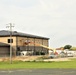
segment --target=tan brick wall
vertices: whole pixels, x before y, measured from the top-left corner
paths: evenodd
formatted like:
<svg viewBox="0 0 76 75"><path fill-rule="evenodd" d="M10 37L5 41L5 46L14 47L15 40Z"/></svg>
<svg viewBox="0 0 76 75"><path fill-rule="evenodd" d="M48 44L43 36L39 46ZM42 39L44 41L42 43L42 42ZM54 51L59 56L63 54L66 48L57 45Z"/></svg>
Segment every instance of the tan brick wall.
<svg viewBox="0 0 76 75"><path fill-rule="evenodd" d="M8 43L8 39L10 39L10 37L0 37L0 42L8 44L11 44L9 43ZM12 37L13 41L12 46L16 46L16 37Z"/></svg>
<svg viewBox="0 0 76 75"><path fill-rule="evenodd" d="M12 44L14 57L16 54L16 45L18 47L25 46L23 47L24 49L22 50L35 50L35 51L39 50L37 51L42 50L47 51L47 50L43 48L38 46L34 47L35 45L31 43L28 45L24 45L24 42L28 42L26 41L30 42L34 42L38 44L42 44L46 46L48 46L48 40L44 39L31 38L23 37L18 37L12 36L13 42ZM6 43L7 44L11 44L9 43L8 43L8 39L10 39L10 37L0 37L0 42ZM47 53L47 52L46 51L46 53Z"/></svg>
<svg viewBox="0 0 76 75"><path fill-rule="evenodd" d="M48 40L43 40L43 45L48 46Z"/></svg>
<svg viewBox="0 0 76 75"><path fill-rule="evenodd" d="M25 37L21 37L17 36L19 37L13 36L12 37L13 41L12 45L13 49L13 55L16 56L16 51L18 48L17 47L21 47L22 45L24 51L25 50L31 50L36 51L34 52L41 50L39 51L44 50L45 52L46 53L47 53L47 49L43 48L39 46L36 46L33 44L35 41L35 43L39 44L43 44L44 46L48 46L48 40L44 39L30 38ZM10 39L10 37L0 37L0 42L8 44L11 44L9 43L8 43L8 39ZM29 41L27 42L33 42L33 43L31 43L28 45L24 45L24 41L25 42ZM22 48L20 48L20 49L21 49Z"/></svg>
<svg viewBox="0 0 76 75"><path fill-rule="evenodd" d="M36 39L32 38L22 37L18 37L18 46L23 46L23 43L29 41L27 42L34 42L28 45L30 46L34 46L34 44L33 44L35 41L35 43L40 44L44 44L42 45L48 46L48 40L44 39L40 39L34 38Z"/></svg>
<svg viewBox="0 0 76 75"><path fill-rule="evenodd" d="M25 41L28 39L25 37L17 37L18 42L17 40L18 44L18 46L23 46Z"/></svg>
<svg viewBox="0 0 76 75"><path fill-rule="evenodd" d="M42 39L35 39L35 43L42 44Z"/></svg>
<svg viewBox="0 0 76 75"><path fill-rule="evenodd" d="M16 37L12 36L13 41L12 46L12 50L13 56L16 56ZM8 43L8 39L10 39L10 37L0 37L0 42L5 43L10 45L10 43Z"/></svg>
<svg viewBox="0 0 76 75"><path fill-rule="evenodd" d="M17 40L18 46L23 46L23 42L27 41L28 40L30 42L34 42L35 40L35 43L42 44L46 46L48 46L48 40L44 39L39 39L35 38L36 39L32 38L22 37L17 37L18 41ZM8 43L8 39L10 39L10 37L0 37L0 42L6 43L7 44L11 44L9 43ZM12 36L13 41L12 46L16 46L16 37ZM33 46L35 45L31 43L30 45L29 43L29 46ZM41 41L43 40L43 42Z"/></svg>

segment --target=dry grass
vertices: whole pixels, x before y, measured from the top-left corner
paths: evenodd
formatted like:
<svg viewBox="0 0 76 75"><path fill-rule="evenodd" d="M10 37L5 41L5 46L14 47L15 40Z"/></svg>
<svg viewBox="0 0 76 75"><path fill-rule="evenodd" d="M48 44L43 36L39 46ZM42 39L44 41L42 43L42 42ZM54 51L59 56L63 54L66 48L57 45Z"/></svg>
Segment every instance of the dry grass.
<svg viewBox="0 0 76 75"><path fill-rule="evenodd" d="M25 56L21 57L19 56L17 57L13 57L12 60L15 61L35 61L33 60L37 61L35 60L40 61L68 61L72 58L76 58L76 57L70 57L60 58L56 58L52 59L47 57L49 56ZM11 59L8 57L2 57L4 58L0 58L0 61L9 61Z"/></svg>

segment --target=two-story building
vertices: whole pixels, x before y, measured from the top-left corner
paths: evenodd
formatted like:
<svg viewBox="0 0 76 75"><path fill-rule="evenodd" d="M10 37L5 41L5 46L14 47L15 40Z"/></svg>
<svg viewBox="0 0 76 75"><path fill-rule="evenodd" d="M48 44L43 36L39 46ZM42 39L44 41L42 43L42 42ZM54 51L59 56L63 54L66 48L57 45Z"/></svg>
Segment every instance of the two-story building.
<svg viewBox="0 0 76 75"><path fill-rule="evenodd" d="M9 56L10 54L10 34L12 34L12 40L11 38L12 46L12 50L13 56L21 55L20 54L20 52L25 51L33 51L34 56L35 55L39 52L44 52L44 54L47 54L48 53L48 49L38 45L34 44L35 43L40 44L45 46L49 46L49 38L39 36L28 34L15 31L10 32L10 31L5 30L1 30L0 33L0 56ZM27 42L32 42L34 43L24 44Z"/></svg>

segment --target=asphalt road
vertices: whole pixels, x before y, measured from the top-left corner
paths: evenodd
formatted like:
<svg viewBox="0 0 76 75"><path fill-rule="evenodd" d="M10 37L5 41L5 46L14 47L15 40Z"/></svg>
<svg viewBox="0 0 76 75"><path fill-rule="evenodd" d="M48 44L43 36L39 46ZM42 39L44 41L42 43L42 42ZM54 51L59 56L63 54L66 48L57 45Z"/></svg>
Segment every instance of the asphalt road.
<svg viewBox="0 0 76 75"><path fill-rule="evenodd" d="M76 75L76 69L25 69L23 70L0 70L0 75Z"/></svg>

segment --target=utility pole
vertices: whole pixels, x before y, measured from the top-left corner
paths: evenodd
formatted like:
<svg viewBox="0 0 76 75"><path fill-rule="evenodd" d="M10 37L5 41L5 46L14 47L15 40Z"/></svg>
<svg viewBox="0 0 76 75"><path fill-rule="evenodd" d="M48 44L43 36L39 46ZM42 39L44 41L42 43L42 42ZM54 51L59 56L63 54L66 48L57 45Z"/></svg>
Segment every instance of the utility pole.
<svg viewBox="0 0 76 75"><path fill-rule="evenodd" d="M12 23L6 24L9 25L5 27L8 28L10 29L10 64L12 64L12 27L14 27Z"/></svg>

